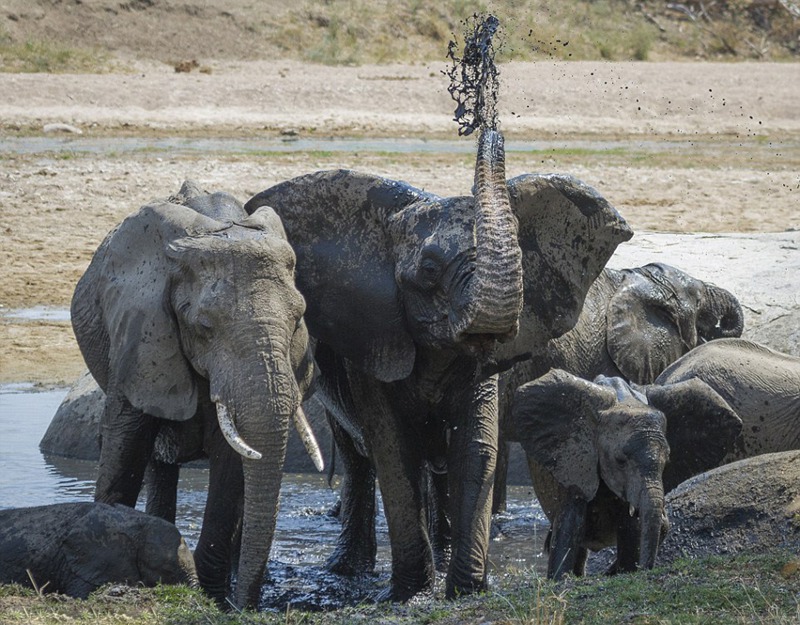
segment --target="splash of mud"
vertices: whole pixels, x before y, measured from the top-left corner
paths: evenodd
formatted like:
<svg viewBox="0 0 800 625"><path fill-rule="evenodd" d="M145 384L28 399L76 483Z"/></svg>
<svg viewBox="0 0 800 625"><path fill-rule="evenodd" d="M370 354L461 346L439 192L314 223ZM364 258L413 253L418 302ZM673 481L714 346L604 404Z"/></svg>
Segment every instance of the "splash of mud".
<svg viewBox="0 0 800 625"><path fill-rule="evenodd" d="M496 108L498 95L499 73L494 61L495 53L493 39L497 32L500 24L498 18L490 14L484 17L475 14L466 20L463 55L457 56L458 44L454 41L449 42L447 56L453 64L445 73L450 79L448 91L456 104L454 120L459 124L458 134L462 136L469 135L478 129L496 129L498 121Z"/></svg>

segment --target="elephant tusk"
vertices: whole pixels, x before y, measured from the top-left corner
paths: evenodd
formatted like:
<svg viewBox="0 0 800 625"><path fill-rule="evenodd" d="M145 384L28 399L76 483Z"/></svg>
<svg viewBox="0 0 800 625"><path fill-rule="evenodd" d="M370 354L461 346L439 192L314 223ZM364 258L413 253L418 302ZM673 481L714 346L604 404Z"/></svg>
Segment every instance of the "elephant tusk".
<svg viewBox="0 0 800 625"><path fill-rule="evenodd" d="M245 458L256 460L262 459L262 454L246 444L238 432L227 408L222 402L216 402L217 414L219 424L223 435L232 448Z"/></svg>
<svg viewBox="0 0 800 625"><path fill-rule="evenodd" d="M301 405L297 409L293 418L296 429L305 448L316 468L321 473L324 469L324 461L317 441Z"/></svg>
<svg viewBox="0 0 800 625"><path fill-rule="evenodd" d="M633 504L629 504L629 513L630 517L634 517L635 513L635 508Z"/></svg>

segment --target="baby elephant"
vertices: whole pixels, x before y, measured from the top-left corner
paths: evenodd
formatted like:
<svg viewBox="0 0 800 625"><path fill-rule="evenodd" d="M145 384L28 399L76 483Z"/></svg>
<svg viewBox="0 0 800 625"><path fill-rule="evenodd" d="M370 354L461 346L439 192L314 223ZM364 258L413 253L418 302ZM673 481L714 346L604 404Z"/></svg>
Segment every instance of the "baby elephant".
<svg viewBox="0 0 800 625"><path fill-rule="evenodd" d="M0 583L16 583L31 587L32 583L47 592L57 592L83 599L103 584L112 583L153 586L159 583L196 585L197 579L192 554L175 526L163 520L124 506L89 502L76 502L15 509L0 510Z"/></svg>
<svg viewBox="0 0 800 625"><path fill-rule="evenodd" d="M527 453L535 493L552 526L549 541L548 577L557 579L569 571L582 576L589 551L617 544L617 561L610 572L652 568L660 541L667 528L664 504L664 491L696 474L718 465L741 430L741 421L725 401L705 383L696 380L635 390L620 378L597 377L593 383L561 370L555 369L543 376L518 388L512 407L514 434Z"/></svg>

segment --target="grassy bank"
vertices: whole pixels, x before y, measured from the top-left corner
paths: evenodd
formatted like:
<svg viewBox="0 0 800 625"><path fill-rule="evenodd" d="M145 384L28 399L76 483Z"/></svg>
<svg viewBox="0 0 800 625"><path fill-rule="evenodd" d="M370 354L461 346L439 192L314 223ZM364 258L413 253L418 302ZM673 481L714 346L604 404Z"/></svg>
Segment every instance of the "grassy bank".
<svg viewBox="0 0 800 625"><path fill-rule="evenodd" d="M268 0L256 3L239 0L209 3L180 0L123 3L118 0L66 3L43 0L7 0L0 9L0 44L0 71L51 72L109 71L126 67L119 59L147 59L170 63L187 71L205 66L207 60L291 59L322 64L411 63L444 59L448 41L462 33L464 20L475 13L493 12L501 19L503 42L499 60L571 59L644 60L790 60L800 58L800 5L792 0L731 0L712 3L617 0L577 0L570 2L502 0L490 3L482 0L329 0L325 2Z"/></svg>
<svg viewBox="0 0 800 625"><path fill-rule="evenodd" d="M70 623L100 625L203 624L212 625L258 624L271 625L373 624L388 625L466 625L470 624L517 625L634 623L639 625L711 623L721 625L750 623L784 625L800 623L800 561L795 554L774 553L765 555L685 560L653 571L613 577L569 579L558 585L525 572L502 580L491 593L454 602L418 600L405 605L365 605L324 613L309 613L290 609L280 613L222 613L197 591L176 587L148 589L103 588L86 601L71 600L51 595L40 596L17 586L0 586L0 623L44 625Z"/></svg>

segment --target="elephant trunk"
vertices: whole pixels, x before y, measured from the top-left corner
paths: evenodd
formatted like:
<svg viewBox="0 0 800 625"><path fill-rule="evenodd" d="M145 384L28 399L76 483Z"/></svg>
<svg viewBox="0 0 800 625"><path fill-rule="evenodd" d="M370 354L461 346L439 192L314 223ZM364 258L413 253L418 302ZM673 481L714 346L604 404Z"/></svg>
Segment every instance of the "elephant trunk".
<svg viewBox="0 0 800 625"><path fill-rule="evenodd" d="M706 293L707 299L707 305L703 307L698 322L701 337L706 341L720 338L737 338L741 336L744 325L744 317L742 308L737 298L726 290L714 285L707 285Z"/></svg>
<svg viewBox="0 0 800 625"><path fill-rule="evenodd" d="M292 368L276 345L270 345L270 349L254 356L255 362L241 364L240 371L258 371L254 376L241 376L251 381L243 388L244 381L235 381L230 389L212 389L212 397L217 403L220 426L232 448L242 455L243 489L243 507L241 523L241 545L238 560L237 578L234 602L238 608L257 608L276 525L282 471L287 447L289 420L293 418L300 405L300 395ZM220 410L220 397L231 396L231 403ZM253 378L263 381L259 385L252 382Z"/></svg>
<svg viewBox="0 0 800 625"><path fill-rule="evenodd" d="M639 569L650 569L654 567L658 549L662 538L662 533L666 531L666 521L664 509L664 496L663 487L658 485L647 487L640 500L639 510L640 530L639 555Z"/></svg>
<svg viewBox="0 0 800 625"><path fill-rule="evenodd" d="M516 336L523 295L522 268L522 253L519 245L517 220L511 209L505 175L504 139L500 132L493 130L483 130L479 139L475 174L474 191L476 199L475 231L476 263L473 278L472 309L469 315L469 324L465 331L470 334L485 334L498 336L501 341L509 340Z"/></svg>

